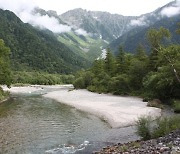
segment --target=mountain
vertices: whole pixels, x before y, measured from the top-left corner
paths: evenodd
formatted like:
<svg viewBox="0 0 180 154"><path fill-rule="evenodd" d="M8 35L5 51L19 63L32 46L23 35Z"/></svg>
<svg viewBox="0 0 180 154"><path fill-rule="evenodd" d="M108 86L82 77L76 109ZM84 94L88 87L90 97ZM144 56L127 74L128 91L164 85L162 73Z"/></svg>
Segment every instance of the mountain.
<svg viewBox="0 0 180 154"><path fill-rule="evenodd" d="M67 32L60 33L56 33L55 35L60 42L61 42L71 49L74 53L79 55L86 59L88 61L93 62L96 58L100 56L102 52L102 49L106 47L107 45L107 41L103 40L100 38L93 35L88 34L84 29L81 29L72 25L71 25L62 19L62 17L56 13L57 12L51 10L47 11L44 10L39 8L35 8L33 11L33 14L36 15L38 14L42 16L47 16L50 18L54 18L60 23L58 24L65 25L71 27L71 30Z"/></svg>
<svg viewBox="0 0 180 154"><path fill-rule="evenodd" d="M57 12L53 10L49 10L47 11L43 9L37 7L33 9L35 10L32 11L33 16L34 15L38 14L42 16L46 16L47 14L47 16L56 18L60 24L62 24L66 25L68 24L64 22L57 13Z"/></svg>
<svg viewBox="0 0 180 154"><path fill-rule="evenodd" d="M136 18L134 17L128 17L116 14L111 14L107 12L93 11L89 11L81 9L73 9L75 10L71 10L65 13L60 16L62 20L66 22L70 25L72 25L76 28L80 28L93 35L107 41L111 41L124 33L130 29L131 29L131 26L128 26L132 19Z"/></svg>
<svg viewBox="0 0 180 154"><path fill-rule="evenodd" d="M120 45L123 45L128 52L134 52L137 44L142 43L148 50L148 44L145 38L145 34L148 29L152 27L157 28L163 26L167 28L171 28L171 24L178 21L174 18L169 18L162 16L161 12L168 7L173 7L176 5L176 1L173 1L162 7L150 13L144 14L140 16L124 16L116 14L111 14L107 12L93 11L88 11L80 8L68 11L60 15L53 11L47 11L39 9L35 12L44 15L48 15L49 17L53 17L57 19L61 24L67 25L72 28L70 32L58 34L56 35L59 41L63 43L71 49L75 53L80 55L91 62L98 57L99 57L102 52L102 49L109 47L116 53ZM175 34L172 40L177 37ZM172 20L174 22L168 22ZM109 46L107 45L111 42Z"/></svg>
<svg viewBox="0 0 180 154"><path fill-rule="evenodd" d="M176 31L178 27L177 23L180 22L180 18L179 14L172 16L173 17L162 16L162 10L168 7L173 7L176 3L176 1L173 1L166 5L154 11L154 12L143 15L142 15L135 20L134 21L136 22L136 26L131 30L124 34L118 38L112 41L109 45L109 46L113 51L116 55L117 54L119 46L122 45L126 51L133 53L134 53L139 43L141 43L149 52L149 45L146 39L146 35L147 31L151 28L154 28L159 29L161 26L165 28L169 29L172 34L171 43L176 43L180 42L180 38L176 32Z"/></svg>
<svg viewBox="0 0 180 154"><path fill-rule="evenodd" d="M15 14L9 11L5 11L0 9L0 38L4 40L6 45L11 48L11 54L12 66L14 70L33 70L44 71L52 73L68 73L73 72L81 68L87 67L90 63L86 59L70 50L69 48L62 43L58 41L56 36L51 31L45 30L40 30L31 26L30 24L26 24L21 21Z"/></svg>
<svg viewBox="0 0 180 154"><path fill-rule="evenodd" d="M124 47L125 51L132 52L130 53L135 53L135 51L140 42L146 49L148 52L150 48L148 42L146 38L146 34L147 32L150 28L154 28L158 29L161 27L163 27L169 29L172 35L172 37L169 43L174 43L176 44L180 42L180 38L176 32L176 31L178 28L178 27L177 23L180 22L180 18L179 16L175 16L177 17L167 18L161 19L161 20L150 26L145 28L139 28L141 27L132 30L120 37L112 42L111 43L109 46L115 53L116 54L117 54L119 46L121 45Z"/></svg>

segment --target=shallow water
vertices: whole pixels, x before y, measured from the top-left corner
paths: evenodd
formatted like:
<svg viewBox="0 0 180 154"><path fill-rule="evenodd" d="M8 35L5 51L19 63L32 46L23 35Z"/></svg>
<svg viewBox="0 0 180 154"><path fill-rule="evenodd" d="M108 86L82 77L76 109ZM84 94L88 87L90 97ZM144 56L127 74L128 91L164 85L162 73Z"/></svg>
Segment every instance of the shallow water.
<svg viewBox="0 0 180 154"><path fill-rule="evenodd" d="M113 144L119 142L123 143L129 141L139 139L135 134L135 127L130 127L115 129L110 128L108 124L100 119L92 115L76 110L76 109L60 103L53 100L42 97L42 93L43 94L49 91L58 90L56 89L49 88L45 88L40 91L29 94L20 94L12 95L10 99L4 103L0 104L0 153L13 154L17 153L18 154L35 154L54 153L58 154L69 153L91 153L105 146Z"/></svg>

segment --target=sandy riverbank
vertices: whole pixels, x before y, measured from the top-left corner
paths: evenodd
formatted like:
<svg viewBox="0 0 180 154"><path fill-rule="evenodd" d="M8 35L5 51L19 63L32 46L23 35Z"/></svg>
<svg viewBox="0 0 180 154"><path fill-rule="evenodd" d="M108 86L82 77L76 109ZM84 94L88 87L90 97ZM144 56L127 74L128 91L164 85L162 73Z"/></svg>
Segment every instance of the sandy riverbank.
<svg viewBox="0 0 180 154"><path fill-rule="evenodd" d="M2 87L4 91L9 91L11 93L18 93L16 94L21 93L25 93L23 94L28 93L30 93L38 91L42 90L41 91L46 88L51 89L66 89L73 88L73 86L69 84L70 85L37 85L23 86L19 87L17 86L13 86L10 88L9 88L6 86L0 86Z"/></svg>
<svg viewBox="0 0 180 154"><path fill-rule="evenodd" d="M28 86L22 87L24 86L20 87L13 87L9 88L6 86L2 86L3 90L5 91L9 91L11 93L30 93L41 90L43 89L40 87Z"/></svg>
<svg viewBox="0 0 180 154"><path fill-rule="evenodd" d="M77 90L69 91L65 89L62 89L62 90L51 92L43 96L49 98L50 98L65 104L69 105L78 109L95 115L105 120L109 123L111 127L115 128L120 127L124 127L132 125L134 125L136 120L141 116L145 116L149 115L155 118L156 117L161 115L161 110L157 108L149 107L146 106L148 102L143 102L142 99L134 97L126 97L114 96L106 94L99 94L90 92L86 90Z"/></svg>

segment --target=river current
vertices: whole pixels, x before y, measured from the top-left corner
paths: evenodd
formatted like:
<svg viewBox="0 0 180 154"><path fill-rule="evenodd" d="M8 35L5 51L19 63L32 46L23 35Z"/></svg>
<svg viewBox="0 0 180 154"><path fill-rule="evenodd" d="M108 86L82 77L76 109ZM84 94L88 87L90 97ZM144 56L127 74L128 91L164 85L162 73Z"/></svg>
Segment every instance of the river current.
<svg viewBox="0 0 180 154"><path fill-rule="evenodd" d="M40 91L38 91L28 94L13 94L9 100L1 104L0 105L0 153L5 154L66 154L70 153L83 154L88 154L101 149L102 147L120 142L122 143L127 142L133 140L137 140L138 138L135 134L135 127L130 127L115 129L110 128L108 124L97 117L87 113L76 110L76 109L53 100L43 97L42 95L50 91L56 90L60 90L62 89L45 88Z"/></svg>

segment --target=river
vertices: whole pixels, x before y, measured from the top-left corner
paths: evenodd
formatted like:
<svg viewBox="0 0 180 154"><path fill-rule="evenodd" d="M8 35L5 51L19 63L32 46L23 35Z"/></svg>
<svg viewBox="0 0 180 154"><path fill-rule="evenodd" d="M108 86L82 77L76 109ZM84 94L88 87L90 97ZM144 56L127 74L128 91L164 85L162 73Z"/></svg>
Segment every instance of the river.
<svg viewBox="0 0 180 154"><path fill-rule="evenodd" d="M115 129L110 128L108 124L97 117L87 113L76 110L76 109L47 98L42 97L41 95L51 91L60 90L56 88L45 88L40 91L38 91L28 94L12 94L10 99L4 103L0 104L0 153L7 154L46 154L44 153L53 154L65 154L72 153L81 154L86 153L84 154L92 153L92 151L96 151L107 145L111 145L118 142L124 143L133 140L137 140L138 138L135 133L135 127L130 127Z"/></svg>

